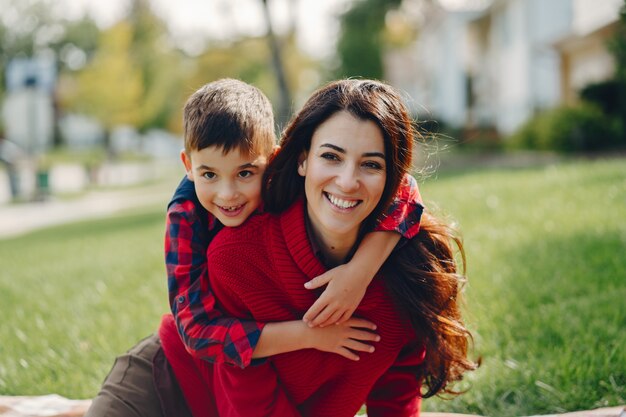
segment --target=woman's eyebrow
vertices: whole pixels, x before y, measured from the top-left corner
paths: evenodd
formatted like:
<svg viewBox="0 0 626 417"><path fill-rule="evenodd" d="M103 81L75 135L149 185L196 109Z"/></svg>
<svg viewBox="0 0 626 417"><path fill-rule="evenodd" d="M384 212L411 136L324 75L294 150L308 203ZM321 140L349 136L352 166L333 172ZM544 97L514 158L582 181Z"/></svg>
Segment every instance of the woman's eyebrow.
<svg viewBox="0 0 626 417"><path fill-rule="evenodd" d="M337 151L341 153L346 153L346 150L340 147L333 144L327 143L320 145L320 147L327 147Z"/></svg>
<svg viewBox="0 0 626 417"><path fill-rule="evenodd" d="M327 147L341 153L346 153L346 150L338 146L329 143L325 143L325 144L320 145L320 147ZM383 153L377 152L367 152L362 154L363 157L378 157L384 159L385 159L385 155Z"/></svg>
<svg viewBox="0 0 626 417"><path fill-rule="evenodd" d="M362 155L365 157L378 157L384 159L385 159L385 155L383 153L377 152L367 152Z"/></svg>

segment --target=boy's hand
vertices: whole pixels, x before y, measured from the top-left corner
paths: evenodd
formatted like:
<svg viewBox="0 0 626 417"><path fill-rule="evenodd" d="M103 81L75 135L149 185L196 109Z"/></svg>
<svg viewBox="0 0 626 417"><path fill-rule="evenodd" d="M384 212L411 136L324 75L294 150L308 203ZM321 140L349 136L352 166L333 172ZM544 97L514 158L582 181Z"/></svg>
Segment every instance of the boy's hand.
<svg viewBox="0 0 626 417"><path fill-rule="evenodd" d="M362 282L362 278L350 272L348 264L344 264L332 269L308 282L304 285L308 289L315 289L327 284L327 287L316 301L303 316L303 321L311 327L323 327L333 324L338 324L346 322L352 315L361 301L367 289L367 285Z"/></svg>
<svg viewBox="0 0 626 417"><path fill-rule="evenodd" d="M374 351L374 346L367 342L376 342L380 340L380 336L373 332L376 328L375 324L365 319L351 318L344 323L324 328L319 328L309 329L309 333L312 341L311 344L313 348L323 351L338 354L350 360L359 360L359 356L354 352L366 352L370 353Z"/></svg>

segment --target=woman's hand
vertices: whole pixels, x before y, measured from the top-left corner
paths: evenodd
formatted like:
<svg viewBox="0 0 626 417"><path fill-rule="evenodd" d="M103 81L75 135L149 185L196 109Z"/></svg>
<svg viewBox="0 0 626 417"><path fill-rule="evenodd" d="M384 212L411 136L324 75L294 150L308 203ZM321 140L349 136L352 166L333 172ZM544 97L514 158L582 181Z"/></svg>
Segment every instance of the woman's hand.
<svg viewBox="0 0 626 417"><path fill-rule="evenodd" d="M376 328L376 324L364 319L352 318L344 322L334 326L330 326L322 328L309 328L307 333L310 341L309 346L322 351L338 354L348 359L356 361L360 358L355 352L363 352L372 353L375 349L370 342L376 342L380 340L380 336L373 332Z"/></svg>
<svg viewBox="0 0 626 417"><path fill-rule="evenodd" d="M358 306L364 296L371 277L364 276L361 272L355 272L350 268L350 264L344 264L330 270L308 282L304 285L308 289L315 289L327 284L327 287L321 295L303 316L303 321L311 327L325 327L332 324L338 324L346 322L352 315Z"/></svg>

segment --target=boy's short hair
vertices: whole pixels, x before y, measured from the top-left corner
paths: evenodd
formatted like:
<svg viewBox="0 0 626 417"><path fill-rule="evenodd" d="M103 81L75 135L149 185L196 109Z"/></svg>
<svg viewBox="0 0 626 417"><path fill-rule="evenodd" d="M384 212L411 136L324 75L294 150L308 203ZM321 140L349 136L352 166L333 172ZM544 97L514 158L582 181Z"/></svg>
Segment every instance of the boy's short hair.
<svg viewBox="0 0 626 417"><path fill-rule="evenodd" d="M235 149L248 153L269 156L272 152L276 142L275 137L273 109L268 99L258 88L239 80L233 79L221 79L204 85L191 95L185 105L183 115L184 139L185 152L198 151L211 146L222 147L225 154Z"/></svg>

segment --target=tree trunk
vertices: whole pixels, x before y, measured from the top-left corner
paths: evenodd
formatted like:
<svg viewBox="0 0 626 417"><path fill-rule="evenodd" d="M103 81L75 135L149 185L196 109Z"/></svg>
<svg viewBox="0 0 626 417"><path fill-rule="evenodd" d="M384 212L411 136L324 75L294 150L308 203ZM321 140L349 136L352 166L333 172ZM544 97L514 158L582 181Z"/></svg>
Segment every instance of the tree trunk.
<svg viewBox="0 0 626 417"><path fill-rule="evenodd" d="M282 61L282 54L281 47L273 30L267 0L262 0L265 18L267 23L268 31L267 36L270 46L272 61L279 91L279 99L277 121L281 127L286 124L289 119L291 112L291 97Z"/></svg>

